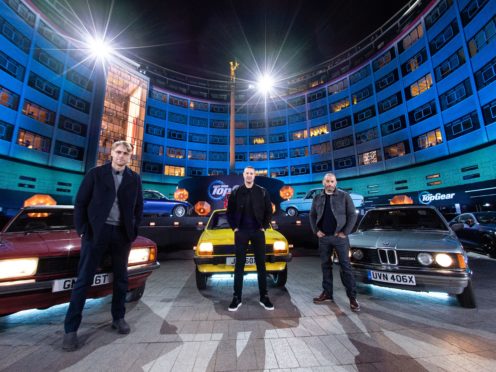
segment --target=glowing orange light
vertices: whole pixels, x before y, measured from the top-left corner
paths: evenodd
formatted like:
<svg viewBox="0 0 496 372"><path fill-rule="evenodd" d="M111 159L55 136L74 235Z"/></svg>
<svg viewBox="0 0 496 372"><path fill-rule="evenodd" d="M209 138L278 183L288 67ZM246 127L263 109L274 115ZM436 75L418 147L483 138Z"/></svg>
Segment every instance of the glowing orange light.
<svg viewBox="0 0 496 372"><path fill-rule="evenodd" d="M290 186L286 186L288 185L281 187L279 194L280 193L281 198L287 200L293 197L294 193L294 189Z"/></svg>
<svg viewBox="0 0 496 372"><path fill-rule="evenodd" d="M272 213L273 215L276 211L276 207L274 203L271 203L272 207Z"/></svg>
<svg viewBox="0 0 496 372"><path fill-rule="evenodd" d="M205 216L209 214L211 210L211 207L209 203L205 201L200 201L195 204L194 209L197 214L201 216Z"/></svg>
<svg viewBox="0 0 496 372"><path fill-rule="evenodd" d="M189 195L189 194L187 190L183 188L178 188L174 193L174 199L177 200L181 201L185 201L188 199Z"/></svg>
<svg viewBox="0 0 496 372"><path fill-rule="evenodd" d="M406 195L395 195L390 201L390 205L395 205L410 204L414 204L413 199L410 197Z"/></svg>
<svg viewBox="0 0 496 372"><path fill-rule="evenodd" d="M25 207L29 206L42 205L55 205L57 204L55 200L49 195L43 194L36 194L31 197L25 200L23 206ZM47 217L49 213L29 213L28 216L32 218L43 217Z"/></svg>

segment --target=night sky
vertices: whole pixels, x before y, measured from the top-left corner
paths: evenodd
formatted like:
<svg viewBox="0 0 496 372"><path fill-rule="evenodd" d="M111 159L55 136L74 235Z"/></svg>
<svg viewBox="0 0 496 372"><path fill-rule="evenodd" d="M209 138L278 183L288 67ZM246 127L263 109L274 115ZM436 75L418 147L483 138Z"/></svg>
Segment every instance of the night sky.
<svg viewBox="0 0 496 372"><path fill-rule="evenodd" d="M380 26L406 4L407 0L384 0L364 1L352 0L304 1L270 0L261 1L255 0L233 1L213 0L208 1L116 0L113 4L108 0L72 0L70 4L87 26L94 22L97 29L103 29L107 17L111 13L107 35L114 36L114 47L129 48L125 53L132 58L134 54L158 65L181 72L203 77L225 79L229 72L228 61L236 58L241 64L238 76L250 79L266 66L279 75L289 76L307 69L332 57L351 46ZM94 21L87 19L90 8Z"/></svg>

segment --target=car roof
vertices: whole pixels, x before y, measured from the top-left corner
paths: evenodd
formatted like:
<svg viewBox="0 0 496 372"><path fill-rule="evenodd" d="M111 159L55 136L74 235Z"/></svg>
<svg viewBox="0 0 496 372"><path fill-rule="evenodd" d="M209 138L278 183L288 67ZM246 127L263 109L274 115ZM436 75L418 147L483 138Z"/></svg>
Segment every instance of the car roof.
<svg viewBox="0 0 496 372"><path fill-rule="evenodd" d="M402 209L429 209L436 210L438 209L434 206L426 205L393 205L395 206L390 206L376 207L372 209L368 211L381 210Z"/></svg>
<svg viewBox="0 0 496 372"><path fill-rule="evenodd" d="M22 208L22 210L49 210L47 209L54 210L52 209L61 210L67 210L74 209L74 206L72 205L33 205L31 206L27 206Z"/></svg>

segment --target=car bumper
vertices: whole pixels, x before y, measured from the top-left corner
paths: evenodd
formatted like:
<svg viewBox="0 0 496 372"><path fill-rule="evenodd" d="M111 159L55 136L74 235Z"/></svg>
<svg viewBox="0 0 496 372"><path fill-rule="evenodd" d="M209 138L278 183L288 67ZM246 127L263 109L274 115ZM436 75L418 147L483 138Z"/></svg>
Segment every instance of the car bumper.
<svg viewBox="0 0 496 372"><path fill-rule="evenodd" d="M57 292L52 292L53 282L58 279L46 280L37 282L33 281L23 281L0 283L0 315L10 314L18 311L36 308L46 308L69 301L72 290L68 290ZM160 267L159 262L132 267L128 269L128 290L130 290L143 286L151 272ZM87 298L96 298L105 296L112 293L113 289L112 283L102 285L89 287Z"/></svg>
<svg viewBox="0 0 496 372"><path fill-rule="evenodd" d="M386 270L374 267L358 267L353 264L353 270L356 280L364 283L393 288L416 291L422 291L445 292L451 294L460 294L467 287L471 277L471 271L460 271L442 270L434 272L428 272L425 270ZM415 275L415 285L404 285L378 281L370 279L369 274L370 270L399 274Z"/></svg>
<svg viewBox="0 0 496 372"><path fill-rule="evenodd" d="M234 265L226 265L226 258L235 256L200 257L195 256L194 261L199 271L203 273L230 273L234 272ZM275 272L282 271L286 268L286 264L292 260L292 254L288 254L286 255L266 255L266 268L267 272ZM256 265L245 265L245 272L257 272Z"/></svg>

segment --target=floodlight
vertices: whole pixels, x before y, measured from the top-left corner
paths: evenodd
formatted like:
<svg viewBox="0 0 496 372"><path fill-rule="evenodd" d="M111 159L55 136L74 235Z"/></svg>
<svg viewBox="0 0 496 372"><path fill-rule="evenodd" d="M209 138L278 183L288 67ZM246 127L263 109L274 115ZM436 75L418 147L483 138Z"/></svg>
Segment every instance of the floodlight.
<svg viewBox="0 0 496 372"><path fill-rule="evenodd" d="M112 53L113 55L113 50L111 46L107 43L103 39L95 37L89 37L87 43L88 48L93 56L97 58L104 59L108 58Z"/></svg>
<svg viewBox="0 0 496 372"><path fill-rule="evenodd" d="M262 94L267 95L269 94L273 87L274 83L273 78L268 75L263 75L259 78L258 83L258 89Z"/></svg>

